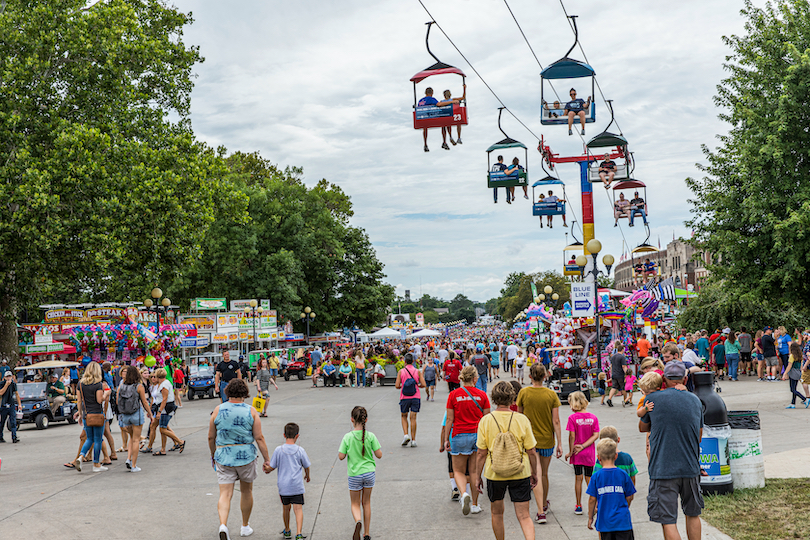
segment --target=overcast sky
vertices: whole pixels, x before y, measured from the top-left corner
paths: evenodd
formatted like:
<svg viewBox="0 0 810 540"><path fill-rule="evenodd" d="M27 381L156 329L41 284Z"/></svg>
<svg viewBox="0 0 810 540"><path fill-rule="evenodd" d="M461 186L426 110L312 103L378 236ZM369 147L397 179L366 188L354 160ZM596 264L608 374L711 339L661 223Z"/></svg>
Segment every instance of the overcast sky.
<svg viewBox="0 0 810 540"><path fill-rule="evenodd" d="M469 124L462 129L463 145L442 151L440 132L430 131L430 153L422 151L422 134L412 126L413 88L410 77L433 63L424 46L426 14L417 0L310 0L251 2L175 0L180 10L193 12L195 23L185 31L185 42L199 46L206 62L196 67L196 85L192 100L192 121L197 136L212 146L224 145L231 151L258 151L276 164L302 166L309 186L324 178L341 186L354 202L354 225L366 229L399 295L408 289L449 299L460 291L481 302L496 295L510 271L561 270L566 235L558 220L553 229L541 228L526 199L507 206L502 192L496 206L486 185L486 148L503 137L497 129L497 100L436 27L431 33L431 50L443 61L466 72ZM634 176L647 184L653 245L664 245L674 237L691 235L683 223L690 215L684 178L700 174L694 164L703 161L700 145L716 146L716 135L727 131L713 103L717 83L726 75L721 65L729 52L720 37L743 32L740 0L683 0L679 2L565 0L568 13L579 15L580 41L606 98L614 100L617 121L638 162ZM580 155L584 147L580 136L568 137L566 127L540 125L540 70L502 0L423 0L437 21L504 103L537 135L543 135L555 154ZM574 41L559 1L508 0L543 66L561 58ZM601 184L594 185L596 236L618 261L625 240L632 247L645 240L643 226L613 228L612 205ZM542 176L536 138L507 115L503 130L529 147L529 175L532 182ZM557 172L565 183L575 216L582 216L577 165L560 165ZM610 120L601 97L597 95L597 123L587 125L586 140L602 131ZM461 94L460 77L429 78L431 86ZM589 94L588 83L576 83L581 98ZM568 84L557 88L567 96ZM583 60L578 48L571 56Z"/></svg>

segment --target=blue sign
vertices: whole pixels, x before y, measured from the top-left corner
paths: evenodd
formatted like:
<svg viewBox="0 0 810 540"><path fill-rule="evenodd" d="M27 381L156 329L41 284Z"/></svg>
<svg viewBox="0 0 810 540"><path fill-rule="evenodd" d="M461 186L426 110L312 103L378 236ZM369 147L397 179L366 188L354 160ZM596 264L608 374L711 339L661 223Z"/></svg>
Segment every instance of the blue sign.
<svg viewBox="0 0 810 540"><path fill-rule="evenodd" d="M453 115L453 106L449 105L438 107L431 105L425 106L417 106L415 112L416 120L422 120L434 118L448 117Z"/></svg>

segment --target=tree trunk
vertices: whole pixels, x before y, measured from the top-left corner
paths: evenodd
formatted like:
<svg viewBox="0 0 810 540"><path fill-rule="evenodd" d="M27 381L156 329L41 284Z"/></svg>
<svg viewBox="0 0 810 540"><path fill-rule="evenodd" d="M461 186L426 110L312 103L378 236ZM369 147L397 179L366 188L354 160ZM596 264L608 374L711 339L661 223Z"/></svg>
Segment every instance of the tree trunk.
<svg viewBox="0 0 810 540"><path fill-rule="evenodd" d="M16 303L14 297L9 294L4 294L0 293L0 360L5 359L9 360L9 365L13 368L16 364L19 358L19 344L16 326L17 326L16 315Z"/></svg>

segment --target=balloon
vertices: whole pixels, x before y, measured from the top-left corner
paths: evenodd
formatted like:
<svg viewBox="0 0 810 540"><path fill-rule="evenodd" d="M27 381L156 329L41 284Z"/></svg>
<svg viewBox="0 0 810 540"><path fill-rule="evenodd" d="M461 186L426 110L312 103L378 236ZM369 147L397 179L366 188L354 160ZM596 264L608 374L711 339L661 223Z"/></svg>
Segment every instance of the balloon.
<svg viewBox="0 0 810 540"><path fill-rule="evenodd" d="M86 367L91 362L91 358L88 356L83 356L81 361L81 365L82 367Z"/></svg>
<svg viewBox="0 0 810 540"><path fill-rule="evenodd" d="M147 367L153 367L156 363L156 359L152 356L150 355L145 358L144 363Z"/></svg>

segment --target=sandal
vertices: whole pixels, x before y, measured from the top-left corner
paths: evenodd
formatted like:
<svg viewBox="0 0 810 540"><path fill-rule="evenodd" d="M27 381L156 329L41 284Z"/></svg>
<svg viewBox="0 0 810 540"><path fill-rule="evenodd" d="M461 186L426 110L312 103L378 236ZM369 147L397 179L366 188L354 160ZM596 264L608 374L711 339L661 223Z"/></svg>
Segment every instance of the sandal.
<svg viewBox="0 0 810 540"><path fill-rule="evenodd" d="M114 453L110 455L110 460L113 461L118 460L117 455Z"/></svg>
<svg viewBox="0 0 810 540"><path fill-rule="evenodd" d="M117 448L116 453L120 453L128 451L126 450L122 447L118 449Z"/></svg>
<svg viewBox="0 0 810 540"><path fill-rule="evenodd" d="M140 453L152 453L152 448L141 448L140 451Z"/></svg>
<svg viewBox="0 0 810 540"><path fill-rule="evenodd" d="M168 451L173 451L177 450L181 447L182 443L177 443L173 445L173 447Z"/></svg>
<svg viewBox="0 0 810 540"><path fill-rule="evenodd" d="M186 442L187 441L183 441L180 445L178 449L180 454L182 454L184 450Z"/></svg>
<svg viewBox="0 0 810 540"><path fill-rule="evenodd" d="M151 453L153 454L151 455L155 456L164 456L168 455L164 452L166 451L159 451Z"/></svg>
<svg viewBox="0 0 810 540"><path fill-rule="evenodd" d="M63 466L70 469L75 469L75 466L73 462L69 462L71 463L64 463Z"/></svg>

